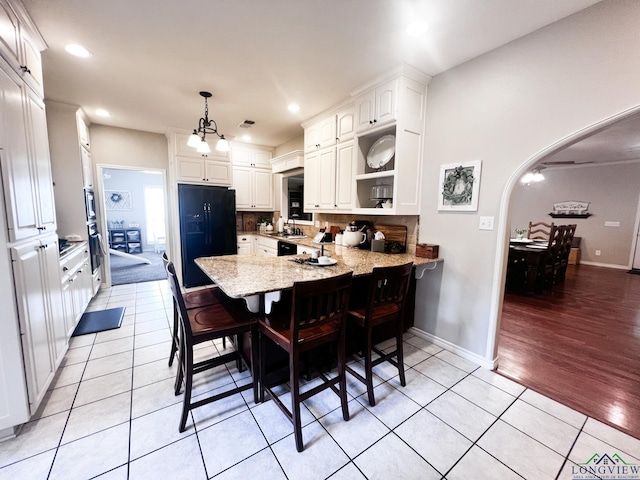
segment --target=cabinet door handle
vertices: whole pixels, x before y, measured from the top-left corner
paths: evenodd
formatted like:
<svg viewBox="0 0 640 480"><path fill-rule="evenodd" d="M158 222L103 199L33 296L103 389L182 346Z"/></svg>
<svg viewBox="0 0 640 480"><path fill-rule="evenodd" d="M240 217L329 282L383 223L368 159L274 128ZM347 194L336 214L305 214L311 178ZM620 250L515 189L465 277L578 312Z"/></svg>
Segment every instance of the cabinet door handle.
<svg viewBox="0 0 640 480"><path fill-rule="evenodd" d="M373 123L377 123L377 119L375 119L374 118Z"/></svg>
<svg viewBox="0 0 640 480"><path fill-rule="evenodd" d="M31 72L29 68L25 65L21 65L20 68L24 73L28 73L31 74Z"/></svg>
<svg viewBox="0 0 640 480"><path fill-rule="evenodd" d="M67 270L68 272L69 268L65 266L64 266L62 270L66 272Z"/></svg>

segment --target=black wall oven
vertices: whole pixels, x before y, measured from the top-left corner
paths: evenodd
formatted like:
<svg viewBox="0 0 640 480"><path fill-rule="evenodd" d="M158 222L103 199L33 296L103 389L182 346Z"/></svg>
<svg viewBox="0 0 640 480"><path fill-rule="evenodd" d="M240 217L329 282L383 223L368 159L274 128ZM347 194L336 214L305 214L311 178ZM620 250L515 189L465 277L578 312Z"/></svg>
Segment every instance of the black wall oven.
<svg viewBox="0 0 640 480"><path fill-rule="evenodd" d="M88 223L88 239L92 272L93 274L100 268L101 262L102 248L101 248L99 235L96 223Z"/></svg>

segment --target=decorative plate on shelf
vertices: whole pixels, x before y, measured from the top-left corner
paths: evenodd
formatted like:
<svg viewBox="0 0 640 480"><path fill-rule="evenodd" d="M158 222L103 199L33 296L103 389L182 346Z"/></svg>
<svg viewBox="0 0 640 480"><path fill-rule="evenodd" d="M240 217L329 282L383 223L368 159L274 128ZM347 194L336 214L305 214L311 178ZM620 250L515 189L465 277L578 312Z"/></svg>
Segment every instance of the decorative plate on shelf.
<svg viewBox="0 0 640 480"><path fill-rule="evenodd" d="M373 169L377 169L381 168L389 162L393 157L395 153L395 135L384 135L375 142L370 149L367 155L367 165Z"/></svg>

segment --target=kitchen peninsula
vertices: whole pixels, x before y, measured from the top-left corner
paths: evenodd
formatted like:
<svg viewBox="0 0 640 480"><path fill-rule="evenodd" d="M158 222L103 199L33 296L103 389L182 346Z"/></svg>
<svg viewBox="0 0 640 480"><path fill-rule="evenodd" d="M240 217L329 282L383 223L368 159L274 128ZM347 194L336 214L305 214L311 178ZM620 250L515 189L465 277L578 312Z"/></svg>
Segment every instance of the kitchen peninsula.
<svg viewBox="0 0 640 480"><path fill-rule="evenodd" d="M428 259L409 254L385 254L339 246L326 246L325 251L338 262L329 266L317 266L293 261L297 259L308 259L308 255L276 257L268 257L252 255L235 255L197 258L195 262L222 290L225 294L232 298L244 298L250 311L259 311L259 295L266 295L266 311L269 312L269 302L276 301L280 298L279 292L292 288L294 282L314 280L333 277L351 271L355 277L362 277L371 274L374 268L414 263L417 278L421 278L423 271L433 268L444 259ZM312 245L307 241L300 241L300 243Z"/></svg>

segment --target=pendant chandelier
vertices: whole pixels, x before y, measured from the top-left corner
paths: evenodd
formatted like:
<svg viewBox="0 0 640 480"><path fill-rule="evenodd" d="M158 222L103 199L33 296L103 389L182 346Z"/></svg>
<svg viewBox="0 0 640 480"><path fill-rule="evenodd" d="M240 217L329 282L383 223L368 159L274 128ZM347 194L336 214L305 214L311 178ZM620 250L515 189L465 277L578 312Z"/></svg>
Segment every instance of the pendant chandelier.
<svg viewBox="0 0 640 480"><path fill-rule="evenodd" d="M217 125L215 121L208 118L208 99L213 95L209 92L205 91L198 92L205 100L205 112L204 117L199 119L198 128L194 130L192 135L190 135L187 145L196 148L198 152L203 154L210 153L211 150L209 145L206 140L206 134L214 134L218 136L218 140L216 146L216 151L227 152L230 150L229 144L225 137L217 131Z"/></svg>

